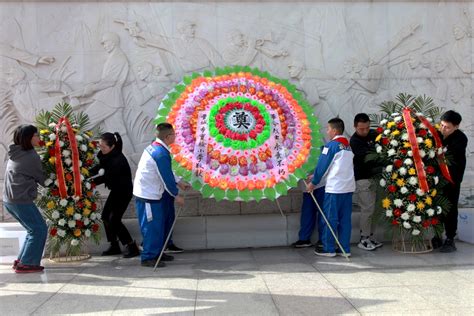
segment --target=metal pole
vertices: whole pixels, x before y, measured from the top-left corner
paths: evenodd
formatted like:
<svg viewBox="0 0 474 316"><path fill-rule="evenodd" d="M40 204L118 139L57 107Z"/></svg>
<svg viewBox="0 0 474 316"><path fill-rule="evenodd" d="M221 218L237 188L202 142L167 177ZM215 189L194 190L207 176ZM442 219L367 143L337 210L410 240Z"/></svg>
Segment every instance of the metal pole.
<svg viewBox="0 0 474 316"><path fill-rule="evenodd" d="M312 191L310 192L309 192L311 196L319 211L327 225L330 231L342 252L345 258L350 262L350 261L349 257L340 243L334 231L326 217L316 199Z"/></svg>

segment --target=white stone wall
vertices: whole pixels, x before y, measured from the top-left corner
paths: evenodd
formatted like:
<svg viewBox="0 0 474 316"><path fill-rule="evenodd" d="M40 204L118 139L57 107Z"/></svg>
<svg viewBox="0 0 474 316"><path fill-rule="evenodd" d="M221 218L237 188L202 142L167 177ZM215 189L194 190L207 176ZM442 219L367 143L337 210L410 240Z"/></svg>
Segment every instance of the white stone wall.
<svg viewBox="0 0 474 316"><path fill-rule="evenodd" d="M90 115L94 123L109 131L118 131L125 135L127 157L135 165L143 149L152 137L152 120L161 97L186 74L218 66L234 64L255 66L292 81L304 92L322 123L337 115L345 120L350 135L353 116L359 112L375 112L379 103L402 92L431 95L438 106L459 111L463 117L462 128L469 137L469 155L474 149L473 80L473 40L474 5L469 1L386 2L382 1L327 2L317 1L257 1L141 2L32 2L0 2L0 176L2 180L7 149L13 128L21 123L31 122L38 111L51 108L56 102L67 101ZM185 215L216 214L237 214L280 212L275 205L252 206L225 202L217 203L200 199L197 193L189 197L193 209ZM461 204L472 205L474 183L472 159L468 159L468 165ZM296 193L281 199L282 208L288 212L298 211L300 199ZM115 36L120 39L120 45L110 50L110 44L101 45L101 41L110 42ZM0 220L9 220L1 215Z"/></svg>

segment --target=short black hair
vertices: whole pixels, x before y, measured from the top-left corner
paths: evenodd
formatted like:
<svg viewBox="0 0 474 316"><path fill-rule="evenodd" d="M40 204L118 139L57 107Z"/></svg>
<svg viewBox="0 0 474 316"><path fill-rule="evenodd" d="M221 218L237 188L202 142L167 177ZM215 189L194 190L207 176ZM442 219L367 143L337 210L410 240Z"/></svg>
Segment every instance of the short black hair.
<svg viewBox="0 0 474 316"><path fill-rule="evenodd" d="M370 120L369 116L365 113L359 113L355 115L354 120L354 126L358 126L357 125L359 122L364 123L370 122Z"/></svg>
<svg viewBox="0 0 474 316"><path fill-rule="evenodd" d="M163 139L170 134L174 130L173 126L169 123L165 122L166 123L161 123L157 125L156 129L158 137L161 139Z"/></svg>
<svg viewBox="0 0 474 316"><path fill-rule="evenodd" d="M31 125L20 125L14 130L13 141L15 145L20 145L23 150L28 150L33 149L33 146L31 142L32 139L35 134L38 133L38 129L35 126Z"/></svg>
<svg viewBox="0 0 474 316"><path fill-rule="evenodd" d="M343 134L343 133L345 129L343 120L339 118L333 118L328 121L328 123L331 127L339 132L339 134Z"/></svg>
<svg viewBox="0 0 474 316"><path fill-rule="evenodd" d="M460 124L462 120L462 116L457 112L452 110L449 110L442 115L440 120L443 121L451 123L455 126L460 125Z"/></svg>
<svg viewBox="0 0 474 316"><path fill-rule="evenodd" d="M123 142L121 137L119 133L117 132L113 133L107 132L101 135L100 139L104 141L109 147L115 146L114 149L120 152L122 151L123 146Z"/></svg>

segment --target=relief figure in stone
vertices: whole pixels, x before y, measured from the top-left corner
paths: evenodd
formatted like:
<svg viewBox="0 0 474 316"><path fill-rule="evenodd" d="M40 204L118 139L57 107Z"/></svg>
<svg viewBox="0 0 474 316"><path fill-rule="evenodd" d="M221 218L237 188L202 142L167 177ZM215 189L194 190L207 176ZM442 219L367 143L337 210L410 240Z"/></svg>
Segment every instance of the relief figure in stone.
<svg viewBox="0 0 474 316"><path fill-rule="evenodd" d="M125 28L134 39L134 42L141 47L152 47L169 53L175 58L180 69L178 71L180 76L184 73L194 72L216 67L223 65L222 58L215 48L205 39L196 37L196 23L185 20L177 24L177 30L180 36L176 38L149 32L142 31L136 22L130 22L124 23Z"/></svg>
<svg viewBox="0 0 474 316"><path fill-rule="evenodd" d="M471 38L470 33L466 27L459 24L453 25L453 33L455 42L452 45L450 53L453 59L455 64L462 73L467 74L472 74L472 55Z"/></svg>
<svg viewBox="0 0 474 316"><path fill-rule="evenodd" d="M270 36L255 38L247 36L239 30L235 29L229 33L229 43L223 53L223 57L225 62L230 65L255 66L267 71L272 71L273 65L269 60L280 57L284 57L288 56L288 52L282 48L276 47L277 45Z"/></svg>
<svg viewBox="0 0 474 316"><path fill-rule="evenodd" d="M120 132L124 145L124 151L129 152L134 152L134 147L128 136L126 125L124 121L123 113L125 106L122 90L127 78L129 70L129 63L126 56L120 47L120 37L115 33L105 33L102 37L101 43L108 56L104 64L100 80L92 83L87 84L84 88L71 94L71 98L78 98L80 103L74 107L87 106L85 113L89 115L91 127L96 127L102 124L105 131Z"/></svg>
<svg viewBox="0 0 474 316"><path fill-rule="evenodd" d="M154 98L159 101L172 87L173 83L168 76L162 75L162 70L158 65L154 65L147 61L142 61L135 66L134 69L136 80L132 86L132 97L134 100L134 105L144 106L150 99Z"/></svg>

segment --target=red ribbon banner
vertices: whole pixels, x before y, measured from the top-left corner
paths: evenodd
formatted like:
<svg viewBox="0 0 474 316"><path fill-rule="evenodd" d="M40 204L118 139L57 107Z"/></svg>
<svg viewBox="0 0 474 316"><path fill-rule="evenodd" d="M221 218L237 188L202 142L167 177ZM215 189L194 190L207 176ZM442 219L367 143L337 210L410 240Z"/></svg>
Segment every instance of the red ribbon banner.
<svg viewBox="0 0 474 316"><path fill-rule="evenodd" d="M417 172L420 188L424 192L428 192L429 188L424 168L424 164L421 157L416 135L411 116L411 109L407 108L403 108L403 117L407 131L410 144L412 149L414 164Z"/></svg>
<svg viewBox="0 0 474 316"><path fill-rule="evenodd" d="M79 162L79 153L75 136L75 134L71 126L69 121L66 117L62 117L59 121L56 126L56 132L55 155L56 159L55 162L59 191L61 198L67 198L67 188L65 180L64 170L62 162L62 155L59 136L59 132L63 123L66 126L67 134L69 140L72 157L72 166L74 189L74 195L80 197L82 194L81 178Z"/></svg>
<svg viewBox="0 0 474 316"><path fill-rule="evenodd" d="M444 154L445 153L438 154L438 149L443 147L442 146L442 142L435 127L424 117L420 115L417 115L418 119L427 127L433 136L435 141L436 148L436 152L438 159L438 161L441 172L445 179L447 179L450 183L454 183L449 172L449 170L445 161Z"/></svg>

